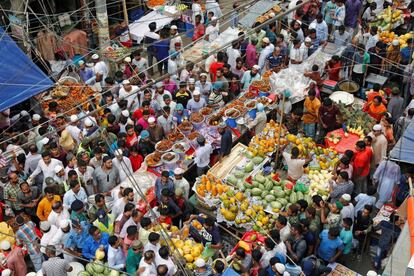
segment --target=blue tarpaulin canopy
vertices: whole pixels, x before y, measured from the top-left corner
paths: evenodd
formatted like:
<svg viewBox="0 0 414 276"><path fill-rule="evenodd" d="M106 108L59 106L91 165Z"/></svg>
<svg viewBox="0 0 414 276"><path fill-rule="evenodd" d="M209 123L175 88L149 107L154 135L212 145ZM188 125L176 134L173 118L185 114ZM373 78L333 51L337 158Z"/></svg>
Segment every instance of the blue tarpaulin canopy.
<svg viewBox="0 0 414 276"><path fill-rule="evenodd" d="M414 164L414 120L412 120L403 134L394 147L390 152L390 157L391 159L407 163Z"/></svg>
<svg viewBox="0 0 414 276"><path fill-rule="evenodd" d="M17 45L4 30L4 29L0 27L0 111L4 110L17 104L51 87L53 83L39 68Z"/></svg>

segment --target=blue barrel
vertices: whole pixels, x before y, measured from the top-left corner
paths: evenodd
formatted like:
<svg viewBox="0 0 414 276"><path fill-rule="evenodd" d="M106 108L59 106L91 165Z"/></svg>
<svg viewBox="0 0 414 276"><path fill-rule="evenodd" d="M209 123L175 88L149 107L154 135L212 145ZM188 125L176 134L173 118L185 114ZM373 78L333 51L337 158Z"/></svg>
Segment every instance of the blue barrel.
<svg viewBox="0 0 414 276"><path fill-rule="evenodd" d="M269 92L267 92L259 91L259 97L265 97L269 96Z"/></svg>
<svg viewBox="0 0 414 276"><path fill-rule="evenodd" d="M249 114L250 118L255 119L256 117L257 110L258 109L254 108L248 111L248 116Z"/></svg>
<svg viewBox="0 0 414 276"><path fill-rule="evenodd" d="M236 119L232 118L228 117L230 118L227 118L226 122L227 126L231 127L232 128L236 128L237 126Z"/></svg>
<svg viewBox="0 0 414 276"><path fill-rule="evenodd" d="M192 38L194 33L194 25L189 23L185 23L186 31L191 31L187 33L186 36L190 38Z"/></svg>

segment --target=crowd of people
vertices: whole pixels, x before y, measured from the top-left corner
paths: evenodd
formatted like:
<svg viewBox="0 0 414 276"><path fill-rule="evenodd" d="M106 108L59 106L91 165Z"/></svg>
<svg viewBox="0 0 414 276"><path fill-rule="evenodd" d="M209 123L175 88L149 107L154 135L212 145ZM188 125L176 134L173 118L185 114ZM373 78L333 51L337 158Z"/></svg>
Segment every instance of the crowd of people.
<svg viewBox="0 0 414 276"><path fill-rule="evenodd" d="M148 216L147 210L138 209L139 190L124 185L133 173L144 167L144 158L155 151L155 145L173 132L194 113L207 106L216 110L235 99L268 70L275 74L286 68L298 68L314 53L329 42L345 49L342 55L334 55L322 69L315 65L303 75L311 80L303 107L290 104L290 91L285 91L276 98L278 115L284 114L284 124L290 133L303 135L322 142L327 132L343 127L338 120L341 114L336 104L321 92L324 79L336 81L351 78L362 86L368 73L388 75L390 85L382 87L377 84L370 89L361 89L360 96L367 101L362 109L377 122L371 132L344 154L335 170L328 199L315 195L311 204L302 199L280 214L263 245L258 244L249 252L240 247L226 260L217 260L212 264L200 258L195 261L195 275L222 275L228 263L241 275L299 275L301 270L306 276L330 273L329 263L347 264L354 253L359 256L366 250L364 242L373 230L381 229L373 270L380 272L382 260L389 252L404 223L404 218L393 213L389 219L374 226L372 218L384 204L401 205L409 193L408 179L414 175L414 170L402 171L398 164L387 159L388 153L407 128L414 114L414 96L413 38L407 39L407 47L400 49L398 39L388 45L380 41L377 27L369 27L370 20L390 3L366 5L359 0L331 0L322 2L312 1L293 12L284 19L260 29L257 22L251 35L243 30L227 49L222 49L203 64L187 63L183 57L183 41L175 25L164 27L157 33L157 22L151 22L141 48L125 59L121 70L113 72L103 59L96 53L77 62L77 73L82 83L91 86L95 93L86 107L79 107L75 115L63 114L57 101L51 101L46 109L38 112L7 110L0 113L1 147L3 151L1 193L5 219L13 219L15 226L15 244L5 239L0 244L3 254L2 275L25 275L30 270L41 271L46 275L63 275L73 269L68 263L75 261L85 264L96 259L96 251L104 251L109 268L125 272L129 275L180 275L183 271L171 249L164 243L165 233L156 227L162 223L170 228L188 224L197 219L202 226L202 232L190 226L190 237L217 251L223 249L222 233L214 219L196 214L189 201L193 179L185 180L183 167L160 173L155 183L155 204L158 217ZM202 134L198 137L194 157L197 177L207 172L212 154L218 155L220 160L232 150L232 131L224 124L219 124L218 129L221 138L220 147L214 149ZM213 0L205 15L201 10L200 1L195 0L192 7L195 26L193 40L202 39L213 41L219 34L220 6ZM293 180L299 179L310 160L300 159L298 149L294 147L289 154L284 153L288 177ZM259 104L257 117L246 124L253 133L261 133L267 120L263 105ZM236 28L239 15L238 4L233 4L232 25ZM166 78L156 81L154 57L160 75L167 74ZM25 261L22 247L27 251L31 262ZM293 7L303 2L292 0L288 7ZM108 198L113 199L108 209ZM377 275L371 270L368 275Z"/></svg>

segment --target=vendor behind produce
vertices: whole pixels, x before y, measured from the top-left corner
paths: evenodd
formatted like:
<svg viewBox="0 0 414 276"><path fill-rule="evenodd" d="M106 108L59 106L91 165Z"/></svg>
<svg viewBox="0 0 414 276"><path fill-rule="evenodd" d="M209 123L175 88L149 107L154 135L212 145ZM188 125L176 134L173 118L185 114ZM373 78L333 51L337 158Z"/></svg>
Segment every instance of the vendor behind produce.
<svg viewBox="0 0 414 276"><path fill-rule="evenodd" d="M231 130L227 128L226 124L222 122L219 126L218 131L220 133L221 137L221 144L219 157L219 161L221 161L223 157L229 155L231 151L232 147L232 135Z"/></svg>
<svg viewBox="0 0 414 276"><path fill-rule="evenodd" d="M155 183L155 193L159 204L160 203L161 205L162 199L162 193L161 195L162 190L167 189L169 190L171 194L173 194L175 190L175 188L173 180L169 178L169 172L167 171L162 171L161 176L158 178L157 179Z"/></svg>
<svg viewBox="0 0 414 276"><path fill-rule="evenodd" d="M210 156L213 150L210 144L206 143L206 141L204 137L200 135L200 136L197 137L197 142L199 146L196 150L194 156L195 156L194 161L197 167L197 176L201 176L202 175L208 170L210 161Z"/></svg>
<svg viewBox="0 0 414 276"><path fill-rule="evenodd" d="M299 147L293 147L290 154L286 152L283 152L283 157L285 160L287 165L288 177L292 179L292 180L296 180L300 178L303 175L304 171L304 166L313 160L308 155L306 159L300 159L299 156L300 152L298 148Z"/></svg>
<svg viewBox="0 0 414 276"><path fill-rule="evenodd" d="M257 109L256 118L248 124L249 128L252 129L254 128L254 132L257 134L261 133L262 131L266 126L267 121L267 117L265 112L264 110L264 106L262 103L258 103L257 105Z"/></svg>
<svg viewBox="0 0 414 276"><path fill-rule="evenodd" d="M195 219L202 224L201 229L198 229L192 225L190 225L190 234L196 242L201 242L205 247L208 243L210 248L215 249L222 249L221 239L221 235L218 227L213 219L202 214L198 215L200 216L194 215L190 215L190 220L185 223L189 223Z"/></svg>

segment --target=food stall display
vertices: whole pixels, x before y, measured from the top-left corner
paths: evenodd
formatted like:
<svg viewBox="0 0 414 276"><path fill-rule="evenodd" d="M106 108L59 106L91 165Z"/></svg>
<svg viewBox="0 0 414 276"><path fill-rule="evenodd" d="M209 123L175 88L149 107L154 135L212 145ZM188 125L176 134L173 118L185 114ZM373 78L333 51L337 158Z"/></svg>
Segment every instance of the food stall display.
<svg viewBox="0 0 414 276"><path fill-rule="evenodd" d="M261 232L266 230L270 230L270 228L273 224L277 216L275 216L264 212L264 206L260 202L253 198L248 197L247 195L240 191L234 190L229 190L227 193L220 196L221 203L220 207L217 211L217 222L223 222L229 225L248 230L252 229Z"/></svg>
<svg viewBox="0 0 414 276"><path fill-rule="evenodd" d="M386 10L385 8L380 14L378 14L375 21L371 22L371 26L377 26L382 30L390 30L395 28L399 26L404 23L404 19L403 12L399 9L394 9L390 6L388 6Z"/></svg>
<svg viewBox="0 0 414 276"><path fill-rule="evenodd" d="M88 98L95 93L90 86L67 81L66 81L59 84L54 88L50 92L50 97L46 98L42 103L42 109L47 110L50 102L54 101L58 103L58 107L60 112L70 114L68 115L78 114L78 111L74 107L84 102L86 107Z"/></svg>
<svg viewBox="0 0 414 276"><path fill-rule="evenodd" d="M338 106L343 117L342 119L346 124L348 129L352 131L351 133L359 134L361 136L371 131L374 124L375 124L375 120L365 112L364 112L358 107L354 108L354 106L347 106L339 102ZM356 131L352 130L356 129ZM362 130L362 132L359 131Z"/></svg>
<svg viewBox="0 0 414 276"><path fill-rule="evenodd" d="M238 37L238 34L241 30L237 28L233 28L229 27L225 31L221 32L217 38L211 42L204 40L202 40L196 43L190 48L183 52L182 57L187 61L195 62L200 60L204 56L208 56L211 51L218 49L220 49L225 45L230 43ZM204 58L204 62L206 61Z"/></svg>
<svg viewBox="0 0 414 276"><path fill-rule="evenodd" d="M412 32L407 33L399 36L395 34L395 33L391 31L386 30L379 33L379 39L383 42L387 44L390 44L393 40L397 40L399 41L399 45L401 49L407 47L407 40L414 37L414 33Z"/></svg>
<svg viewBox="0 0 414 276"><path fill-rule="evenodd" d="M258 156L263 157L273 153L277 149L276 144L282 145L286 143L286 141L283 137L286 135L287 130L272 120L270 120L266 125L262 132L254 136L250 142L247 150L247 154L252 157ZM282 137L278 140L279 136Z"/></svg>
<svg viewBox="0 0 414 276"><path fill-rule="evenodd" d="M281 7L278 5L278 1L265 0L261 0L256 3L250 7L249 8L247 13L244 17L240 19L239 24L246 28L251 28L254 24L256 22L262 23L275 16L275 14L279 13L281 11Z"/></svg>
<svg viewBox="0 0 414 276"><path fill-rule="evenodd" d="M232 188L228 185L224 184L222 180L217 178L210 171L205 175L203 175L199 178L197 180L193 187L193 191L195 191L197 198L202 205L208 208L214 208L218 206L220 202L220 196L225 193Z"/></svg>

